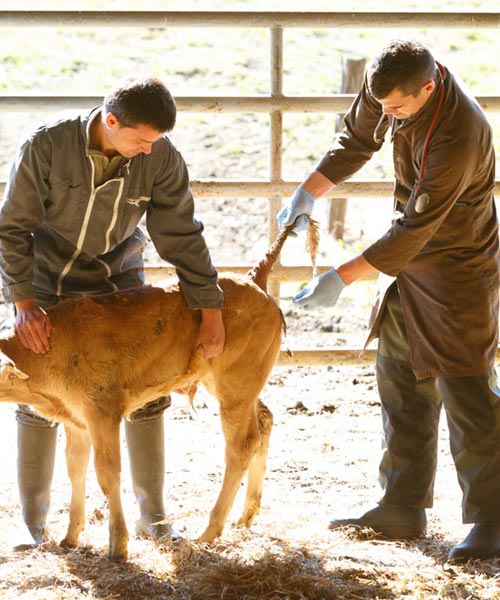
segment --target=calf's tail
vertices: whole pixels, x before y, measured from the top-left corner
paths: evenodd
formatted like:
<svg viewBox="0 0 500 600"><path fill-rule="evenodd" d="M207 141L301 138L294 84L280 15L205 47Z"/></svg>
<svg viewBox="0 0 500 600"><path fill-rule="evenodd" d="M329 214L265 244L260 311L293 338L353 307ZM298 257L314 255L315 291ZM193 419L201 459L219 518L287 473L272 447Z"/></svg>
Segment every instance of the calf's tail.
<svg viewBox="0 0 500 600"><path fill-rule="evenodd" d="M268 250L264 259L260 261L258 265L250 270L247 275L250 279L264 291L267 292L267 284L270 272L276 262L284 244L295 226L295 223L281 230L277 238ZM315 271L316 258L319 241L319 230L318 223L312 219L309 219L309 227L307 233L307 237L306 248L309 252L313 266L313 275Z"/></svg>

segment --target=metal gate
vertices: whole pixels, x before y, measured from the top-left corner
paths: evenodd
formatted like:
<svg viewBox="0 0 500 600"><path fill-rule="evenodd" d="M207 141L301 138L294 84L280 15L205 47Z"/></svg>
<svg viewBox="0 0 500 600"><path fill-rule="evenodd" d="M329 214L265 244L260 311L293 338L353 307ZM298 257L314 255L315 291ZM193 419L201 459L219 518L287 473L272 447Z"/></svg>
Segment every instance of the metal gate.
<svg viewBox="0 0 500 600"><path fill-rule="evenodd" d="M285 112L298 112L343 113L349 108L354 96L349 94L322 96L284 96L282 88L283 78L283 29L288 28L461 28L500 28L500 13L391 12L291 12L95 11L0 11L0 27L145 27L156 28L193 27L266 28L270 30L270 94L265 96L195 96L175 97L178 111L210 113L237 112L270 113L269 154L269 178L265 180L193 180L192 185L194 196L201 198L222 198L267 197L269 201L268 222L268 237L270 242L276 238L276 217L283 196L291 194L300 182L282 180L282 119ZM278 364L297 365L348 365L373 363L375 351L369 349L361 359L359 349L294 349L292 358L282 351ZM88 96L20 96L4 95L0 100L0 111L56 110L91 107L102 103L102 97ZM355 181L336 186L327 196L333 198L386 198L392 195L393 181ZM270 276L274 294L279 294L279 282L304 280L310 277L310 268L277 264ZM500 96L481 96L476 98L485 111L500 111ZM173 275L173 269L165 267L147 267L149 275ZM251 265L231 266L217 265L218 271L247 272ZM500 181L495 184L495 193L500 193ZM0 183L0 193L4 191L5 181ZM329 268L319 266L318 273Z"/></svg>

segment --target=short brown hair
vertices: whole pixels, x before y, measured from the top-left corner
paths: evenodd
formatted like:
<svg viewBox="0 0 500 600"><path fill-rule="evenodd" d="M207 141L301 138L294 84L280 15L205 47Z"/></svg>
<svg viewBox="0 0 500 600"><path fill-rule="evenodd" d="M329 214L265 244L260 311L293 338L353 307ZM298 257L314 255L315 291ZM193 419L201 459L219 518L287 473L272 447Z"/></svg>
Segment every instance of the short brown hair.
<svg viewBox="0 0 500 600"><path fill-rule="evenodd" d="M386 97L396 88L400 89L403 94L417 96L423 86L429 81L434 79L436 72L436 63L430 51L419 42L404 40L394 40L389 43L373 61L370 67L368 75L368 84L370 92L376 99L382 99Z"/></svg>
<svg viewBox="0 0 500 600"><path fill-rule="evenodd" d="M171 131L175 125L176 115L176 106L172 95L162 82L153 77L143 79L129 79L105 97L104 102L105 113L113 113L123 127L135 127L141 125L147 125L160 132Z"/></svg>

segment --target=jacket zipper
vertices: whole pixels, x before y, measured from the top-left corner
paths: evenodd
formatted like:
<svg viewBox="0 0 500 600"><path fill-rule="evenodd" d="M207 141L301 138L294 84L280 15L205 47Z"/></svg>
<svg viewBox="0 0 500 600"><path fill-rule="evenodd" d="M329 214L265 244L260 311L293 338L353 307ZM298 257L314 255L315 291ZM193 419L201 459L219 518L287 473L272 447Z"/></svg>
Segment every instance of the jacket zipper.
<svg viewBox="0 0 500 600"><path fill-rule="evenodd" d="M91 157L88 157L91 165L91 193L89 197L88 203L83 223L78 239L76 248L70 259L66 264L58 277L56 296L62 296L62 282L69 272L78 256L81 252L86 235L97 193L102 186L95 188L95 167ZM104 253L109 252L110 240L110 236L117 220L119 200L124 186L124 178L121 178L118 193L114 203L112 219L109 227L106 232L106 244ZM104 267L107 273L106 282L112 287L114 291L118 290L117 286L109 280L111 273L109 266L102 261L96 258ZM106 185L111 179L102 185Z"/></svg>

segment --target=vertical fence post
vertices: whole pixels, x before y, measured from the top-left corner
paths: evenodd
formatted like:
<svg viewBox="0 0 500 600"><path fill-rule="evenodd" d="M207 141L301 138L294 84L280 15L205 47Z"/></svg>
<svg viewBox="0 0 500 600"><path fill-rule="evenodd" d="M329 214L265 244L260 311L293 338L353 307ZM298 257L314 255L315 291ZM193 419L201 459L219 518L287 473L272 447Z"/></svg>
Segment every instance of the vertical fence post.
<svg viewBox="0 0 500 600"><path fill-rule="evenodd" d="M356 93L361 89L366 62L364 58L342 57L342 74L341 93ZM331 199L328 223L328 231L336 239L341 239L344 235L346 208L347 209L347 198ZM338 132L343 130L343 115L339 114L337 117L335 130Z"/></svg>
<svg viewBox="0 0 500 600"><path fill-rule="evenodd" d="M282 151L283 115L280 109L271 111L270 118L270 152L269 156L270 164L270 179L274 182L280 182L282 179ZM281 96L283 92L283 32L282 28L271 28L271 50L270 54L271 64L271 97ZM280 209L281 205L281 195L274 195L269 198L268 225L269 242L272 243L278 234L277 228L276 216ZM280 285L279 281L273 281L270 286L269 293L277 298L280 294Z"/></svg>

